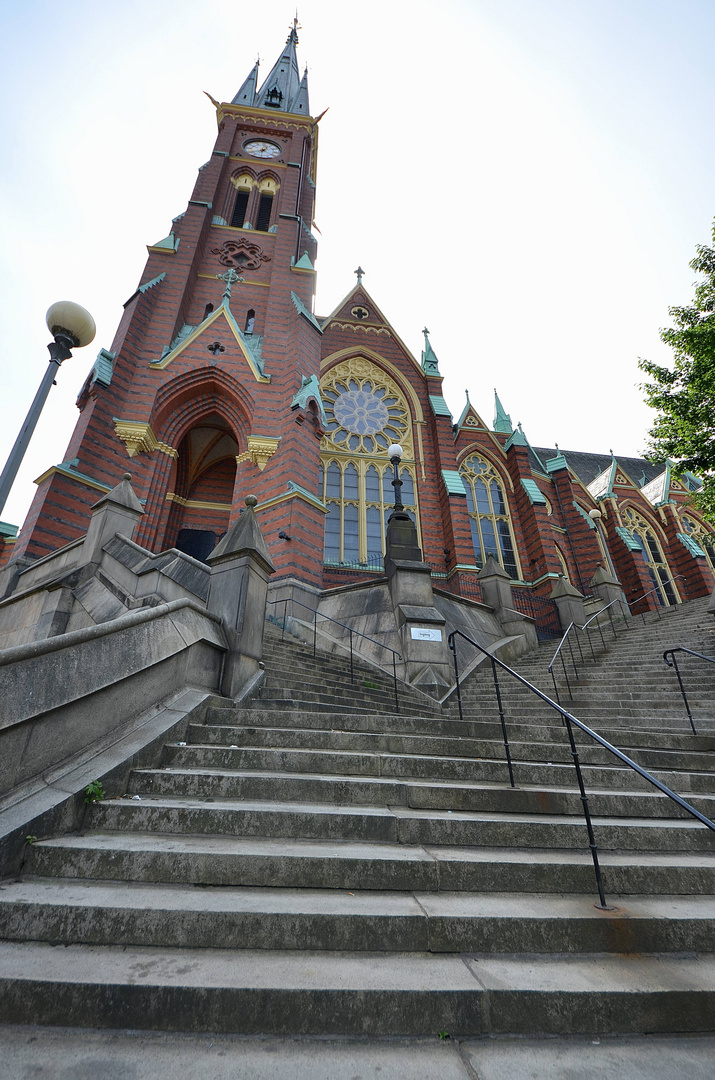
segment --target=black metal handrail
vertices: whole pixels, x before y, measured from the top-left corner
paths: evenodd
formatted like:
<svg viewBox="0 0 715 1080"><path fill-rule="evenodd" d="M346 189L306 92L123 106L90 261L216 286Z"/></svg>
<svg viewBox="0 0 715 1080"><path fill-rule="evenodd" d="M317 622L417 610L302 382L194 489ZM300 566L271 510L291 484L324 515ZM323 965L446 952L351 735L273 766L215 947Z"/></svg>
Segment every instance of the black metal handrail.
<svg viewBox="0 0 715 1080"><path fill-rule="evenodd" d="M572 725L588 736L678 805L682 809L715 832L715 824L637 763L562 707L507 665L495 657L486 649L457 629L451 632L448 638L449 649L453 652L456 684L460 720L463 720L463 713L455 638L459 636L490 658L497 692L497 701L505 743L511 786L514 787L512 761L509 749L506 723L496 670L498 666L559 713L566 726L584 814L600 902L597 907L608 910L603 887L597 849L586 791Z"/></svg>
<svg viewBox="0 0 715 1080"><path fill-rule="evenodd" d="M585 663L581 640L576 633L586 632L592 658L595 662L596 656L591 637L592 623L594 623L599 633L604 651L606 647L601 623L598 618L607 612L611 630L615 638L617 636L612 609L616 605L620 605L622 614L627 606L621 598L617 598L601 608L581 626L572 621L567 628L561 639L547 670L551 677L557 701L561 702L554 667L559 659L568 691L569 697L573 701L573 696L564 655L565 651L564 646L568 644L574 679L578 679L578 665L575 657L573 644L575 639L580 657L581 665ZM629 629L631 623L626 623Z"/></svg>
<svg viewBox="0 0 715 1080"><path fill-rule="evenodd" d="M695 651L681 646L677 646L665 650L663 654L663 658L666 664L674 668L685 705L693 733L698 734L696 730L691 710L675 655L676 652L682 652L708 662L715 663L715 658L706 656ZM672 660L667 659L670 654Z"/></svg>
<svg viewBox="0 0 715 1080"><path fill-rule="evenodd" d="M648 591L636 599L628 602L630 608L654 593L660 594L665 589L662 583ZM683 575L671 575L672 581L678 580L687 581L687 578ZM662 619L661 610L664 605L659 602L656 611L659 619ZM645 624L645 616L646 612L641 612L644 626ZM675 605L667 605L670 606L677 606L678 600Z"/></svg>
<svg viewBox="0 0 715 1080"><path fill-rule="evenodd" d="M281 640L284 640L288 603L301 607L313 615L313 656L316 657L317 637L317 619L322 618L349 631L350 671L351 683L354 683L353 643L353 635L360 637L376 645L392 654L392 671L396 713L399 713L399 700L397 684L396 662L398 658L402 661L402 654L374 638L354 629L348 625L322 613L291 597L266 602L271 605L284 604ZM344 647L343 643L336 640L336 643Z"/></svg>

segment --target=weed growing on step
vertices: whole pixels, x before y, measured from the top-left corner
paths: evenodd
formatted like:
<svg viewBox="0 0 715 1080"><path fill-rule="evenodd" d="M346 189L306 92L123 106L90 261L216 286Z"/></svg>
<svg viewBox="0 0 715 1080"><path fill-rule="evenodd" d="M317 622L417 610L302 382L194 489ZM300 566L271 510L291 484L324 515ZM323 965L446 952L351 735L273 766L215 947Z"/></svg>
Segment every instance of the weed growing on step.
<svg viewBox="0 0 715 1080"><path fill-rule="evenodd" d="M103 785L100 780L94 780L84 788L84 803L88 804L101 801L105 799L106 795Z"/></svg>
<svg viewBox="0 0 715 1080"><path fill-rule="evenodd" d="M378 683L370 680L364 680L363 684L365 688L373 689L377 690L379 687Z"/></svg>

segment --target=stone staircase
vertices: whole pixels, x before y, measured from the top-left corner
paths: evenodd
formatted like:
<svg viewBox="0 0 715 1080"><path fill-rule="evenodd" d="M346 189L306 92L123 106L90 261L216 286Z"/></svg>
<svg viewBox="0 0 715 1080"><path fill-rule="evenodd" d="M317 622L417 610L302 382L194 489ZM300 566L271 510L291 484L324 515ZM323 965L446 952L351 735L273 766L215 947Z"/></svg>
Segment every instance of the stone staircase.
<svg viewBox="0 0 715 1080"><path fill-rule="evenodd" d="M6 1022L175 1030L281 1034L455 1034L715 1031L715 843L712 835L583 735L579 740L610 911L599 910L580 802L561 719L519 689L504 691L518 787L509 786L489 670L480 667L464 684L462 721L452 696L441 708L414 691L401 691L399 715L394 712L391 681L360 663L351 684L347 662L269 637L265 646L266 686L247 706L208 707L204 723L192 723L181 740L166 746L156 768L133 771L126 795L89 806L82 832L28 844L21 878L0 884L0 1014ZM715 734L690 735L683 708L663 696L672 674L660 659L664 638L710 653L704 602L667 612L661 621L623 633L583 675L572 710L711 817L715 816ZM545 670L554 645L523 659L517 668L549 691ZM694 695L699 711L715 715L708 671Z"/></svg>

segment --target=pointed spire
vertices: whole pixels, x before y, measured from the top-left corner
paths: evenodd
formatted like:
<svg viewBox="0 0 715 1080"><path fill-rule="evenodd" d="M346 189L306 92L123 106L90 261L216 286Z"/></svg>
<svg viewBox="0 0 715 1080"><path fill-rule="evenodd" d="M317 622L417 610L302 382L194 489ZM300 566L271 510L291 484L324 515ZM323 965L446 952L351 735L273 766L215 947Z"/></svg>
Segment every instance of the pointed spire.
<svg viewBox="0 0 715 1080"><path fill-rule="evenodd" d="M254 97L252 105L262 108L268 108L284 112L298 112L309 114L307 70L301 80L296 55L296 46L298 42L296 18L293 23L283 51ZM251 78L250 75L244 88ZM239 95L244 92L243 87ZM239 98L238 104L243 100Z"/></svg>
<svg viewBox="0 0 715 1080"><path fill-rule="evenodd" d="M254 106L255 100L260 61L258 57L251 71L233 99L231 104L239 104L249 106Z"/></svg>
<svg viewBox="0 0 715 1080"><path fill-rule="evenodd" d="M422 368L426 375L440 377L438 363L438 359L432 348L429 338L429 330L425 327L423 330L425 341L425 348L421 353Z"/></svg>
<svg viewBox="0 0 715 1080"><path fill-rule="evenodd" d="M495 387L494 391L495 403L495 415L493 425L493 431L510 435L514 432L509 413L507 414L499 398Z"/></svg>

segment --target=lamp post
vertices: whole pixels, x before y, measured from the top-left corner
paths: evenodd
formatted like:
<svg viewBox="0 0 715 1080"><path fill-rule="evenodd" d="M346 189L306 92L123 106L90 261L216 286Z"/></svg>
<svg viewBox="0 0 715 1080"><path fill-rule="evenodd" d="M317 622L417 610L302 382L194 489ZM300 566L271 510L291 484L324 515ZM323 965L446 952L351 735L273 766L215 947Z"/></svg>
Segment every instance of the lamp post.
<svg viewBox="0 0 715 1080"><path fill-rule="evenodd" d="M399 475L399 468L403 453L402 447L398 444L391 444L388 449L388 455L392 464L394 477L393 476L392 484L394 491L394 513L400 513L404 511L401 496L401 489L403 482Z"/></svg>
<svg viewBox="0 0 715 1080"><path fill-rule="evenodd" d="M0 514L4 507L51 387L63 361L71 357L73 348L86 346L94 339L96 328L92 316L81 306L69 301L61 301L52 305L47 312L46 321L54 340L47 345L50 355L49 364L0 478Z"/></svg>

